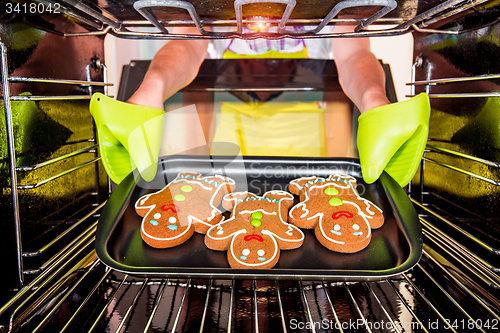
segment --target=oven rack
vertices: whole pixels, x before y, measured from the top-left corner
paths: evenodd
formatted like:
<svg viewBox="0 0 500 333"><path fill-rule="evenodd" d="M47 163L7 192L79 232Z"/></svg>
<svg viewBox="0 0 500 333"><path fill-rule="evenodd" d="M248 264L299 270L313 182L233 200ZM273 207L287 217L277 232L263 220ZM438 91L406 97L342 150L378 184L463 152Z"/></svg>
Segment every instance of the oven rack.
<svg viewBox="0 0 500 333"><path fill-rule="evenodd" d="M498 239L493 235L481 233L477 230L468 230L460 221L460 212L472 216L472 219L480 221L485 218L460 206L426 189L425 176L425 172L421 172L420 181L420 203L411 197L412 202L421 209L422 213L436 221L465 239L467 244L472 244L478 247L497 258L500 258L500 248L497 247ZM490 173L498 174L500 171L500 163L467 154L454 150L437 146L428 142L421 163L420 170L425 170L427 163L431 163L441 168L450 170L454 173L462 174L472 179L489 184L497 190L500 185L500 181L453 165L439 160L444 156L452 156L453 158L467 161L468 167L474 163L484 168L494 170ZM449 205L453 207L453 213L451 208L446 210L438 207L432 203L433 200L446 201ZM500 263L486 265L498 272L500 269ZM433 158L427 157L430 153L434 154ZM430 137L429 142L433 142Z"/></svg>
<svg viewBox="0 0 500 333"><path fill-rule="evenodd" d="M13 121L12 102L90 100L94 86L101 89L106 93L110 83L92 81L92 70L101 71L106 78L106 66L98 59L94 59L85 67L87 80L75 80L18 76L8 76L7 47L0 40L1 58L2 95L5 117L11 200L13 221L16 231L12 238L16 240L16 249L19 285L24 286L26 278L34 279L67 254L68 249L82 239L88 238L89 228L92 219L98 218L100 209L105 205L98 202L99 190L97 186L93 191L83 194L44 217L38 217L38 225L43 224L43 232L35 236L40 239L47 234L56 233L56 237L46 237L42 244L34 242L38 247L34 249L23 249L20 211L28 207L22 207L20 195L50 184L55 181L64 181L76 171L93 166L97 170L100 159L97 149L98 147L95 130L92 137L75 141L66 142L62 146L67 153L29 165L18 165L15 144L15 135ZM47 96L17 95L10 95L10 84L37 84L76 85L88 91L88 95ZM79 206L78 210L68 213L75 206ZM39 179L40 171L48 169L41 174L43 179ZM59 172L48 176L54 170ZM62 219L57 215L65 215ZM96 178L96 185L100 182Z"/></svg>
<svg viewBox="0 0 500 333"><path fill-rule="evenodd" d="M415 89L418 86L423 86L430 99L447 98L471 98L500 97L500 92L473 92L438 94L430 93L430 87L447 84L470 82L499 79L500 78L500 74L493 74L477 75L462 77L457 77L423 80L415 80L416 70L425 68L425 61L422 56L417 56L417 57L412 67L412 82L406 83L407 86L411 86L411 94L405 96L408 97L412 97L416 96ZM500 163L492 162L454 151L432 146L431 149L449 153L476 161L495 166L499 165Z"/></svg>
<svg viewBox="0 0 500 333"><path fill-rule="evenodd" d="M36 309L30 309L29 317L23 313L26 302L13 302L8 327L3 327L4 332L15 332L20 330L34 332L84 332L107 331L115 332L182 331L213 332L266 331L270 329L286 332L304 328L298 331L316 332L324 331L325 325L333 331L352 331L353 326L357 331L370 332L379 331L384 322L390 330L397 332L418 331L431 332L437 325L442 329L449 323L448 331L457 332L477 325L476 331L490 332L492 325L500 320L500 305L492 292L470 281L451 263L432 248L433 244L425 243L423 260L411 271L396 277L376 282L268 281L185 280L137 278L107 268L97 260L93 251L83 261L83 267L78 267L61 279L58 289L46 291L50 279L39 285L34 283L28 287L34 291L29 298L37 297ZM63 306L72 308L71 312L63 316L56 316ZM189 315L190 327L183 327L187 321ZM270 311L280 316L269 316ZM0 312L0 316L4 313L5 307ZM72 287L65 288L66 283Z"/></svg>
<svg viewBox="0 0 500 333"><path fill-rule="evenodd" d="M428 27L441 22L446 22L449 18L463 14L482 5L486 8L488 0L448 0L410 18L388 18L384 16L397 7L397 0L345 0L338 2L324 18L306 19L289 19L297 0L235 0L234 5L234 19L217 20L213 19L201 19L195 8L190 2L183 0L140 0L133 3L134 9L144 17L145 21L135 20L117 20L112 13L102 8L95 9L82 2L74 0L62 0L58 3L54 0L40 0L39 2L47 6L60 5L61 12L80 23L90 31L84 32L67 32L55 31L62 36L69 37L104 35L109 33L121 38L142 39L229 39L233 38L252 39L265 37L270 39L289 38L323 38L391 36L405 34L413 31L448 34L459 34L460 30L456 28L433 29ZM275 3L287 5L281 19L270 19L265 22L278 27L278 33L243 33L242 27L263 21L259 18L242 18L242 6L256 3ZM384 7L370 17L358 19L336 17L344 8L365 7L370 6ZM189 14L192 20L178 20L173 15L171 19L157 19L150 9L162 7L167 14L169 9L182 9ZM322 28L328 25L339 23L358 24L354 33L319 33ZM194 26L199 30L200 35L170 33L167 28L175 26ZM209 31L204 28L210 26L232 26L237 28L235 32L219 32ZM286 29L287 24L312 26L312 30L301 32L290 31ZM374 23L379 24L394 25L390 28L369 30L365 29ZM156 28L156 32L137 31L138 27Z"/></svg>
<svg viewBox="0 0 500 333"><path fill-rule="evenodd" d="M498 189L500 185L500 180L482 175L443 161L444 156L452 157L456 161L461 160L466 161L468 167L475 164L491 170L493 174L500 175L500 163L445 147L446 142L429 137L420 166L419 194L420 203L412 197L412 184L409 185L409 194L412 201L422 212L421 222L424 227L439 230L441 235L447 234L438 228L431 220L425 220L428 216L465 239L466 244L473 244L495 257L500 256L500 249L489 244L498 244L498 239L485 241L485 235L479 235L475 232L469 231L460 226L459 218L455 218L456 214L445 211L428 202L430 198L438 198L442 200L447 200L426 189L425 180L425 171L427 163L431 163L437 166L489 184ZM477 75L465 77L457 77L426 80L416 80L416 74L418 70L427 70L424 58L418 55L412 67L412 82L406 84L411 87L411 94L406 97L416 96L415 88L422 85L430 98L463 98L486 97L498 97L500 94L495 92L475 93L435 94L430 93L430 87L440 85L498 79L500 74ZM472 261L498 273L500 269L500 263L493 264L473 256ZM469 250L461 245L459 241L449 238L460 251L461 255L470 258ZM463 208L453 203L448 201L456 210L465 212L478 220L484 218L474 213L467 211ZM427 77L431 76L426 72ZM429 154L433 155L432 159Z"/></svg>

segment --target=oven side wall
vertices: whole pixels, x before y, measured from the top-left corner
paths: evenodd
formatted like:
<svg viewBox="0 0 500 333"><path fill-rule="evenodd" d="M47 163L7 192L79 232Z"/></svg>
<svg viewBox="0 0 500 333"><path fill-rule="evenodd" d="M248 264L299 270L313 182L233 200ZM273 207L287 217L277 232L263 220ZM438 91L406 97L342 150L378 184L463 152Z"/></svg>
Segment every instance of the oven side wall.
<svg viewBox="0 0 500 333"><path fill-rule="evenodd" d="M96 149L87 148L96 144L92 118L88 110L89 87L82 84L10 82L11 107L8 111L1 102L3 111L0 117L1 176L2 194L0 198L1 218L0 249L5 267L3 277L4 285L2 289L16 290L43 270L43 265L71 240L64 237L54 245L46 248L48 240L53 240L77 223L99 202L103 201L106 193L107 179L105 172L97 161L87 163L97 157ZM0 37L6 48L7 68L2 75L12 77L103 81L103 67L96 66L104 56L103 37L74 37L68 38L39 30L25 24L17 17L11 17L8 22L0 22ZM78 31L83 29L67 19L49 22L55 30L69 30ZM87 149L85 152L69 157L42 167L34 167L41 163L70 154L81 149ZM9 126L12 131L15 161L9 157L8 138ZM15 163L16 171L13 176L9 163ZM12 178L17 179L17 186L12 187ZM27 167L34 170L22 171L20 167ZM12 127L8 123L7 118L12 119ZM18 225L22 236L17 236ZM14 204L18 200L18 210Z"/></svg>
<svg viewBox="0 0 500 333"><path fill-rule="evenodd" d="M488 25L473 26L480 23L475 17L470 17L458 22L461 28L474 27L457 35L431 34L415 34L415 59L422 58L422 66L416 69L416 81L431 80L447 78L463 78L461 82L416 86L416 93L425 91L431 95L431 111L429 141L422 165L423 173L417 174L413 183L413 196L443 218L432 217L446 229L454 233L452 225L458 226L466 232L476 237L487 245L481 251L489 248L488 252L494 252L500 238L500 227L498 213L500 172L498 163L500 156L500 78L482 79L482 76L500 74L500 40L500 22ZM496 256L490 257L492 253L485 253L493 262L499 262Z"/></svg>

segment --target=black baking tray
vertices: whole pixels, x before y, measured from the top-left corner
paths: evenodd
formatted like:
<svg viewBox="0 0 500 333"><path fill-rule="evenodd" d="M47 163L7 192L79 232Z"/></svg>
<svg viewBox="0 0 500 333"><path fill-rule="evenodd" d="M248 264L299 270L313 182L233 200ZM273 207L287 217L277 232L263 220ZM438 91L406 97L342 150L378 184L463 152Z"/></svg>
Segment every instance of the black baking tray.
<svg viewBox="0 0 500 333"><path fill-rule="evenodd" d="M384 279L404 272L411 268L419 261L422 251L422 237L421 228L416 211L403 189L385 171L374 184L366 184L362 179L359 161L355 159L263 157L242 157L236 164L233 156L213 156L207 157L179 155L166 158L160 161L156 178L149 184L132 173L114 190L103 210L98 223L96 238L96 252L101 261L112 268L129 274L152 277L239 279L284 279L354 281L364 280L368 281ZM325 248L316 240L313 230L304 230L305 238L303 246L293 250L283 250L276 266L271 269L231 269L228 263L226 251L209 250L204 243L204 235L195 233L188 241L176 247L167 249L155 249L143 242L140 233L141 217L135 212L134 204L143 195L157 191L175 178L179 172L199 172L204 175L223 174L236 178L237 190L246 190L260 195L269 190L286 189L290 180L311 175L326 177L332 174L347 174L357 178L360 195L378 205L384 211L385 223L381 228L373 231L371 242L368 247L359 252L351 254L336 253Z"/></svg>

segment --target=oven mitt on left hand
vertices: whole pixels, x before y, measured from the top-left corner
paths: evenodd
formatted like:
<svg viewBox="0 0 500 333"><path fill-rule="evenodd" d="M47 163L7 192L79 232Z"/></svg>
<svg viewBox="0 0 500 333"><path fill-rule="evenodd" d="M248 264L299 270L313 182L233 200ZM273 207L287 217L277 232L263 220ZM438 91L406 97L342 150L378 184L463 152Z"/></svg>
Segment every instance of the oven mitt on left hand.
<svg viewBox="0 0 500 333"><path fill-rule="evenodd" d="M100 154L107 174L117 185L136 168L144 180L149 181L153 180L156 174L160 148L163 135L164 119L165 112L159 109L131 104L118 101L96 92L92 97L90 104L90 111L96 123Z"/></svg>
<svg viewBox="0 0 500 333"><path fill-rule="evenodd" d="M410 99L397 103L389 104L366 111L358 119L359 123L357 141L360 161L364 180L368 183L372 183L379 178L383 170L393 177L402 188L411 181L417 170L427 142L429 128L430 106L428 94L422 93Z"/></svg>

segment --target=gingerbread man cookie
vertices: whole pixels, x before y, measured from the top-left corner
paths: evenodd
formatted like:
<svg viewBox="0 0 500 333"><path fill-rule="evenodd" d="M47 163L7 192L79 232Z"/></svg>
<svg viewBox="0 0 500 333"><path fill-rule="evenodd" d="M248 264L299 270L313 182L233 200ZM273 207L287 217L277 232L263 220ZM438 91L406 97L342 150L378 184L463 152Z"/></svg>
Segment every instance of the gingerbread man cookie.
<svg viewBox="0 0 500 333"><path fill-rule="evenodd" d="M348 253L358 252L366 247L371 239L371 230L381 227L384 222L383 212L370 201L360 197L356 189L356 179L350 176L340 175L331 175L327 179L314 176L296 179L290 182L289 187L290 192L300 196L300 203L293 207L289 213L289 222L301 228L314 229L316 237L321 244L332 251Z"/></svg>
<svg viewBox="0 0 500 333"><path fill-rule="evenodd" d="M144 241L149 245L156 248L168 248L181 244L191 237L195 231L204 235L210 227L222 221L224 217L218 207L224 195L233 191L235 187L234 179L217 175L205 177L198 173L179 173L176 178L160 191L142 197L135 203L135 210L143 219L141 225L141 235Z"/></svg>
<svg viewBox="0 0 500 333"><path fill-rule="evenodd" d="M228 261L232 268L273 268L278 261L282 249L296 249L302 245L304 238L302 231L293 225L286 222L288 211L293 204L293 197L290 193L283 191L268 191L261 197L248 192L236 192L225 195L222 202L223 207L232 211L231 218L210 228L205 236L205 244L212 250L227 250Z"/></svg>

